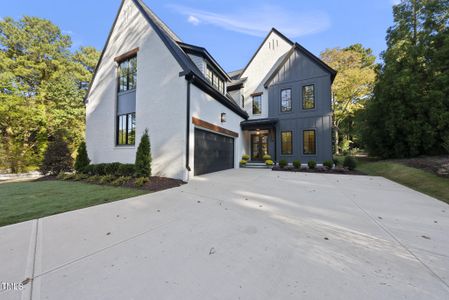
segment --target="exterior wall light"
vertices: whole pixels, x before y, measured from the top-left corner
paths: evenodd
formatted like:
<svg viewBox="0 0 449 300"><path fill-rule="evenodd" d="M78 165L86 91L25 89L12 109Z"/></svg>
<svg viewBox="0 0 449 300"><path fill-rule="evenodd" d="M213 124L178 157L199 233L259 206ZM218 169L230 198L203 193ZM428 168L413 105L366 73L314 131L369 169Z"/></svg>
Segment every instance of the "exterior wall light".
<svg viewBox="0 0 449 300"><path fill-rule="evenodd" d="M221 113L221 122L224 123L226 122L226 113Z"/></svg>

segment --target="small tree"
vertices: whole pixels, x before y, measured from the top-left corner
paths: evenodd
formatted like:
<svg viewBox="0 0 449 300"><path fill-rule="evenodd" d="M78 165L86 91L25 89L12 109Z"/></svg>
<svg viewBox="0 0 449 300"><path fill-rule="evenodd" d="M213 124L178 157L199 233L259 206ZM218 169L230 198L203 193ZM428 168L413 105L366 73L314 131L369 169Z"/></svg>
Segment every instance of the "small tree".
<svg viewBox="0 0 449 300"><path fill-rule="evenodd" d="M72 171L73 161L69 148L67 143L64 138L62 132L57 132L54 138L54 141L50 142L48 147L45 153L43 162L40 168L41 173L45 175L50 173L52 175L56 175L62 172Z"/></svg>
<svg viewBox="0 0 449 300"><path fill-rule="evenodd" d="M75 163L75 170L79 173L83 171L85 167L86 167L90 164L90 160L88 156L86 148L86 143L82 141L78 148L78 152Z"/></svg>
<svg viewBox="0 0 449 300"><path fill-rule="evenodd" d="M137 150L135 164L136 172L136 176L139 177L150 177L151 175L151 161L152 163L151 150L150 141L148 133L148 129L146 129L142 137L139 145Z"/></svg>

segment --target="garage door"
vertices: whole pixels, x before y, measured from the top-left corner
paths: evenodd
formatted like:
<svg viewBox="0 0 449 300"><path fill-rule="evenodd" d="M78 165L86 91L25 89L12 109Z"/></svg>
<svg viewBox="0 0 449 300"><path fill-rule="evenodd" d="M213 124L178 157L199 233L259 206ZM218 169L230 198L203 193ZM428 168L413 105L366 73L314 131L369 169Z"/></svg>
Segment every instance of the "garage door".
<svg viewBox="0 0 449 300"><path fill-rule="evenodd" d="M234 167L234 139L229 137L198 129L195 129L194 173L195 175L199 175L229 169Z"/></svg>

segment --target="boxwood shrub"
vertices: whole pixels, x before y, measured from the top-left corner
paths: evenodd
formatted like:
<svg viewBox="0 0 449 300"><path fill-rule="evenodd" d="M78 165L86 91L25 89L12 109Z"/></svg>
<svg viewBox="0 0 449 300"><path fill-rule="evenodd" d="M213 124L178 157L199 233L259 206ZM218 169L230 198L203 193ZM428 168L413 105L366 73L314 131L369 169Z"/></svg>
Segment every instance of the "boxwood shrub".
<svg viewBox="0 0 449 300"><path fill-rule="evenodd" d="M294 160L293 163L293 165L295 169L299 169L301 168L301 164L300 160Z"/></svg>
<svg viewBox="0 0 449 300"><path fill-rule="evenodd" d="M313 169L311 170L315 169L317 164L316 161L312 160L311 159L308 163L308 165L309 169Z"/></svg>
<svg viewBox="0 0 449 300"><path fill-rule="evenodd" d="M332 169L333 165L333 161L331 160L327 160L323 162L323 166L327 168L328 170Z"/></svg>
<svg viewBox="0 0 449 300"><path fill-rule="evenodd" d="M284 159L282 160L280 160L279 163L280 168L285 168L288 164L288 162Z"/></svg>
<svg viewBox="0 0 449 300"><path fill-rule="evenodd" d="M346 156L344 160L343 165L344 167L350 169L348 170L353 170L355 169L357 164L356 165L356 160L351 156Z"/></svg>
<svg viewBox="0 0 449 300"><path fill-rule="evenodd" d="M133 177L135 174L135 165L133 164L121 164L118 169L118 176L129 177Z"/></svg>

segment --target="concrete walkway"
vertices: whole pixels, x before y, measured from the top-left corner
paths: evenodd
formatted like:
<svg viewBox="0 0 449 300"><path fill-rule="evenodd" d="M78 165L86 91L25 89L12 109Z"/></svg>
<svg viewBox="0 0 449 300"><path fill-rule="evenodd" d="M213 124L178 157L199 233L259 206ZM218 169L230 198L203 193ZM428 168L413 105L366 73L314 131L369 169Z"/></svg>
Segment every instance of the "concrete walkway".
<svg viewBox="0 0 449 300"><path fill-rule="evenodd" d="M382 178L373 177L274 172L267 170L239 169L199 177L179 188L0 228L0 282L20 282L27 278L34 278L22 292L8 291L0 293L1 299L271 299L449 299L449 205Z"/></svg>

